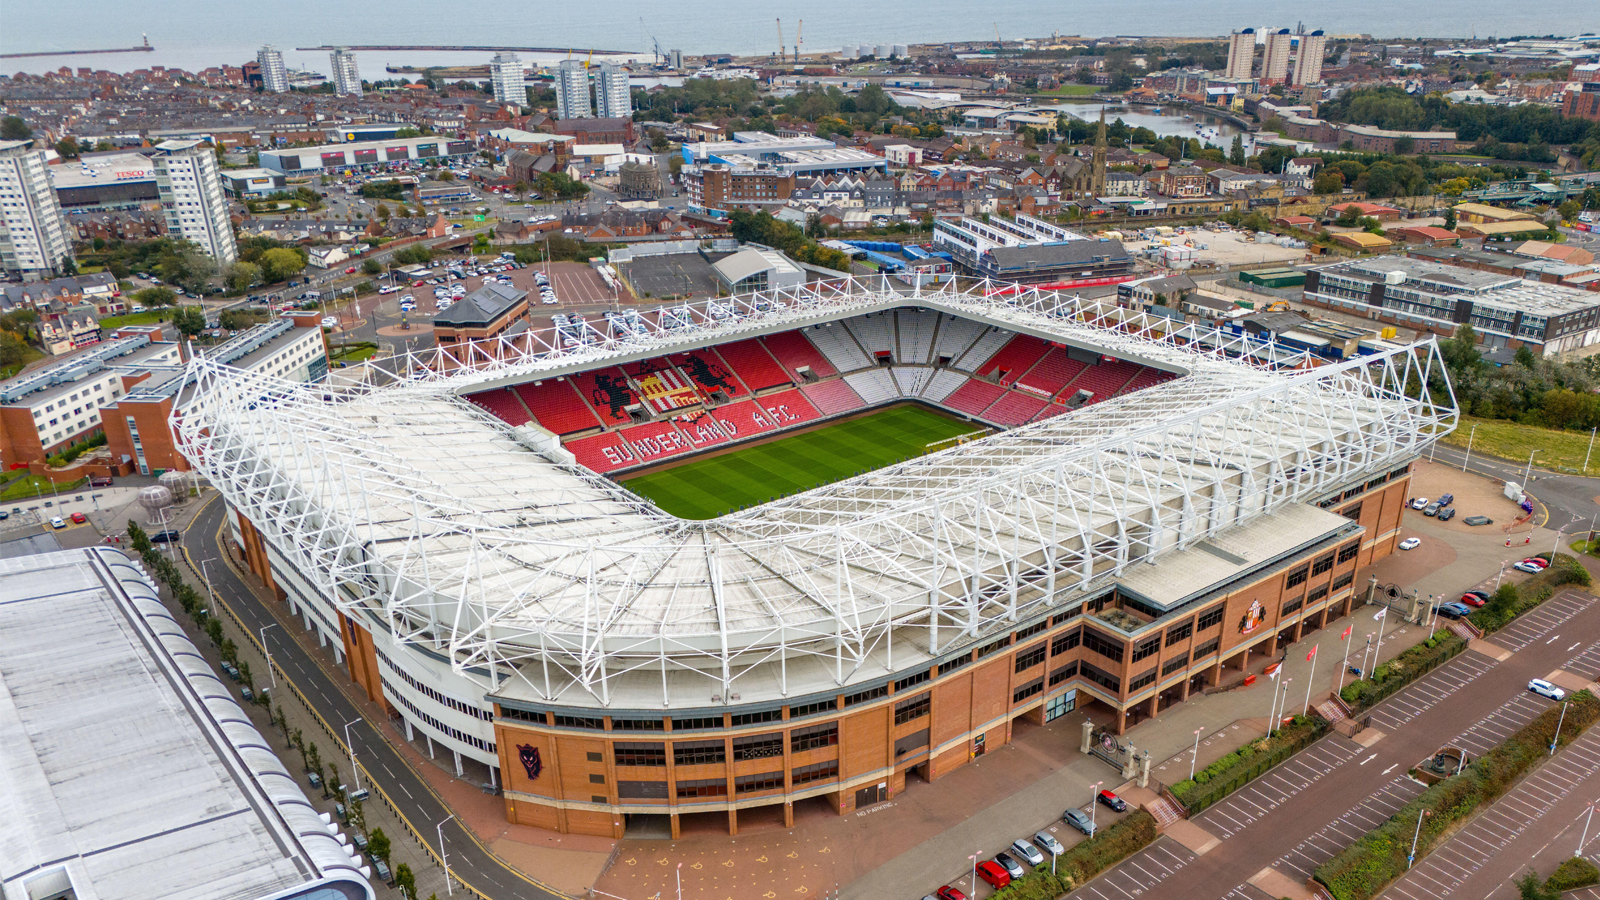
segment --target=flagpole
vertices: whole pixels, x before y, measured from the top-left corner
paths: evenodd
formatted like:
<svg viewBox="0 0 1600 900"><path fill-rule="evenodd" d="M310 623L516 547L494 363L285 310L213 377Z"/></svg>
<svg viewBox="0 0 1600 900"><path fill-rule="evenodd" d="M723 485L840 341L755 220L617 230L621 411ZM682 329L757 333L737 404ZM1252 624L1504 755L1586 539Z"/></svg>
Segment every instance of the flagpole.
<svg viewBox="0 0 1600 900"><path fill-rule="evenodd" d="M1339 670L1336 674L1336 685L1335 694L1338 695L1342 694L1342 686L1343 677L1347 670L1347 665L1349 649L1353 630L1353 626L1347 629L1342 637L1345 644L1344 654Z"/></svg>
<svg viewBox="0 0 1600 900"><path fill-rule="evenodd" d="M1312 687L1312 683L1314 679L1315 664L1319 646L1315 644L1311 654L1311 667L1308 676L1308 681L1306 699L1302 715L1305 716L1309 710L1309 702L1311 695Z"/></svg>
<svg viewBox="0 0 1600 900"><path fill-rule="evenodd" d="M1386 614L1388 607L1384 607L1379 614L1379 626L1377 632L1377 643L1372 662L1372 668L1374 672L1380 664L1381 656L1381 647L1383 626L1386 622Z"/></svg>

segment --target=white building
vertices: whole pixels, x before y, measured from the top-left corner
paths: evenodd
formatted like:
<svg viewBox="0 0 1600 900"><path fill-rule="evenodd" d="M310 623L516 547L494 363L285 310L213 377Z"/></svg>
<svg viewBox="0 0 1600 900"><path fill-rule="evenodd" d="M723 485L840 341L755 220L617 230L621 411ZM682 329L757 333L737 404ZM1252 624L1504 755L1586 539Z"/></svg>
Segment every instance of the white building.
<svg viewBox="0 0 1600 900"><path fill-rule="evenodd" d="M0 141L0 198L5 198L0 203L0 270L32 280L50 277L58 273L62 259L71 257L71 243L57 198L52 188L44 149L32 149L28 141Z"/></svg>
<svg viewBox="0 0 1600 900"><path fill-rule="evenodd" d="M265 45L258 51L257 60L260 70L264 90L268 92L280 93L289 91L289 80L282 53L272 45Z"/></svg>
<svg viewBox="0 0 1600 900"><path fill-rule="evenodd" d="M555 79L558 119L562 120L592 117L587 69L581 60L570 59L559 62Z"/></svg>
<svg viewBox="0 0 1600 900"><path fill-rule="evenodd" d="M504 104L512 104L520 107L527 104L527 95L525 87L525 69L519 56L514 53L498 53L490 60L491 84L496 102Z"/></svg>
<svg viewBox="0 0 1600 900"><path fill-rule="evenodd" d="M342 95L363 96L363 89L355 54L347 48L336 48L330 55L332 66L332 78L337 94Z"/></svg>
<svg viewBox="0 0 1600 900"><path fill-rule="evenodd" d="M630 118L633 113L629 75L622 67L611 62L601 62L598 67L595 78L595 101L596 115L600 118Z"/></svg>
<svg viewBox="0 0 1600 900"><path fill-rule="evenodd" d="M7 415L4 433L12 451L7 463L25 461L36 451L39 455L54 453L88 437L103 427L101 409L115 404L124 394L125 379L148 371L153 366L174 366L182 363L178 343L152 343L150 337L141 335L104 342L24 375L0 383L0 409L27 411ZM35 451L29 446L36 437L40 449ZM23 422L31 418L31 431Z"/></svg>
<svg viewBox="0 0 1600 900"><path fill-rule="evenodd" d="M152 157L156 165L157 183L170 234L192 242L213 258L219 267L224 268L235 260L237 253L228 207L212 146L196 140L170 140L157 145Z"/></svg>
<svg viewBox="0 0 1600 900"><path fill-rule="evenodd" d="M1227 78L1250 78L1252 74L1256 42L1256 33L1254 28L1248 28L1230 35L1228 62L1223 76Z"/></svg>
<svg viewBox="0 0 1600 900"><path fill-rule="evenodd" d="M1326 48L1326 36L1322 30L1316 30L1309 34L1299 34L1299 50L1294 69L1292 84L1297 85L1315 84L1322 82L1321 74Z"/></svg>
<svg viewBox="0 0 1600 900"><path fill-rule="evenodd" d="M1288 78L1290 53L1295 37L1288 29L1284 28L1266 35L1262 66L1261 80L1269 82L1282 82Z"/></svg>

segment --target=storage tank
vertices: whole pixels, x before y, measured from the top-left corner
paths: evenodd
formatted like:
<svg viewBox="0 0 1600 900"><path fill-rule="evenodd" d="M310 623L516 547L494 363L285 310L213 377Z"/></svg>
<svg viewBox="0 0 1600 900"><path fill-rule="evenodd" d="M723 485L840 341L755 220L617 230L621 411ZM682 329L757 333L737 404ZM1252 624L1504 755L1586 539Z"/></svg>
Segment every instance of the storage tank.
<svg viewBox="0 0 1600 900"><path fill-rule="evenodd" d="M839 52L840 58L847 60L859 58L859 45L844 45Z"/></svg>
<svg viewBox="0 0 1600 900"><path fill-rule="evenodd" d="M903 59L909 57L909 46L906 44L895 44L892 48L893 55L894 55Z"/></svg>
<svg viewBox="0 0 1600 900"><path fill-rule="evenodd" d="M876 47L876 56L880 59L887 59L891 54L892 46L888 44L878 44Z"/></svg>

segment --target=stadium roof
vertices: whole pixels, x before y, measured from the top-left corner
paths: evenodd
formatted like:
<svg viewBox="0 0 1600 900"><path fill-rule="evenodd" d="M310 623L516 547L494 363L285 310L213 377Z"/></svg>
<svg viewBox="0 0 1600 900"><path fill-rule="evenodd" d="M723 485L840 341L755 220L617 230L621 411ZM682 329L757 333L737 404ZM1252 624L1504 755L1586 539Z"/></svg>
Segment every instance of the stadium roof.
<svg viewBox="0 0 1600 900"><path fill-rule="evenodd" d="M122 553L104 548L68 550L0 560L0 783L0 893L8 897L55 896L63 888L103 900L189 900L315 897L319 900L369 900L373 895L360 866L314 807L167 610L139 568Z"/></svg>
<svg viewBox="0 0 1600 900"><path fill-rule="evenodd" d="M1003 298L988 284L969 292L899 293L879 282L851 282L825 289L801 288L703 303L695 326L619 336L563 350L547 331L471 348L441 348L427 358L432 377L326 401L324 391L194 362L205 389L174 423L188 456L295 566L344 608L388 625L401 641L426 642L449 653L457 670L514 695L607 706L654 692L653 708L712 692L726 702L742 684L771 683L774 695L794 696L789 674L806 671L842 686L930 658L1115 584L1117 578L1165 555L1401 464L1456 421L1453 397L1405 396L1406 382L1445 384L1432 342L1333 365L1278 372L1239 358L1309 367L1306 354L1262 341L1118 309L1114 303L1022 288ZM1143 362L1187 377L708 521L681 521L572 461L553 437L527 425L513 430L457 394L784 330L893 306L921 306Z"/></svg>

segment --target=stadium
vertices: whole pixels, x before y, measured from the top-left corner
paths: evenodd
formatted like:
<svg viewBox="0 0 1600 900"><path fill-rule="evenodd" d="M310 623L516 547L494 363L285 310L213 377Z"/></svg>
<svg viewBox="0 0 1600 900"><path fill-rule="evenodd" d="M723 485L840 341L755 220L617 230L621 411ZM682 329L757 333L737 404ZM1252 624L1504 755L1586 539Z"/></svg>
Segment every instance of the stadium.
<svg viewBox="0 0 1600 900"><path fill-rule="evenodd" d="M339 394L195 360L196 399L172 420L186 455L225 495L238 554L342 658L370 698L389 707L407 734L450 752L502 788L509 822L609 836L662 816L676 836L686 816L779 816L792 824L796 803L843 813L938 777L1076 707L1117 733L1349 611L1358 600L1355 570L1393 551L1417 449L1456 424L1456 408L1431 341L1328 366L1267 341L1047 291L979 282L966 290L910 291L886 281L850 281L684 305L455 346L411 359L413 380Z"/></svg>

